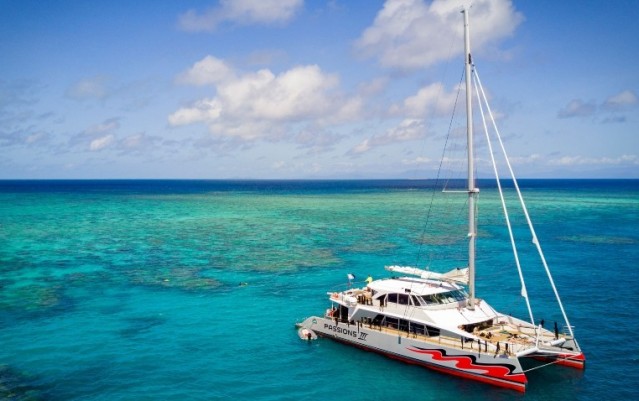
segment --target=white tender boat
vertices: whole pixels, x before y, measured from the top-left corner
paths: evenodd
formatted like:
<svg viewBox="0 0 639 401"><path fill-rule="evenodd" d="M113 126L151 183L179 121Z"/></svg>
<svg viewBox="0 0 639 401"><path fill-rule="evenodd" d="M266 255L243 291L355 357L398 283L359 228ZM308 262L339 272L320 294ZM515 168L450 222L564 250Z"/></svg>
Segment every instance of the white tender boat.
<svg viewBox="0 0 639 401"><path fill-rule="evenodd" d="M522 287L521 294L527 303L530 321L518 319L497 311L484 300L475 296L475 248L476 232L475 203L479 191L476 187L473 169L473 145L468 147L468 220L469 227L468 266L442 274L413 267L387 266L387 270L399 276L371 281L361 288L349 288L340 292L329 292L330 307L319 316L311 316L296 325L301 329L306 329L306 338L311 339L315 334L372 351L413 364L421 365L442 372L524 392L527 384L525 365L529 370L552 364L558 364L580 369L585 368L585 357L576 340L560 299L509 163L509 169L528 223L533 242L539 254L565 322L561 332L555 322L553 329L544 328L543 321L535 323L528 298L510 223L506 220ZM471 92L471 79L475 80L480 96L484 93L471 60L468 30L468 12L464 9L466 86L467 134L469 144L473 143ZM495 172L504 212L507 212L496 167ZM486 103L487 113L492 113Z"/></svg>

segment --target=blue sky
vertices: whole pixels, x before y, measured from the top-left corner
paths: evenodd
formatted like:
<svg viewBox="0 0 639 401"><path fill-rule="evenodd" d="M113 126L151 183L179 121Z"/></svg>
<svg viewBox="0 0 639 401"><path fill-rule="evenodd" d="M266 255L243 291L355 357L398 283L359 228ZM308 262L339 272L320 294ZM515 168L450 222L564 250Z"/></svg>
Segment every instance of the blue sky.
<svg viewBox="0 0 639 401"><path fill-rule="evenodd" d="M462 1L374 0L147 1L123 2L0 0L0 178L434 178L441 158L462 71ZM531 1L475 0L470 10L473 57L516 171L520 177L606 177L639 178L639 47L635 41L638 36L639 1L619 0L611 4L599 1ZM461 137L463 115L456 113L450 140ZM485 156L478 156L479 174L488 174ZM451 153L446 160L462 158Z"/></svg>

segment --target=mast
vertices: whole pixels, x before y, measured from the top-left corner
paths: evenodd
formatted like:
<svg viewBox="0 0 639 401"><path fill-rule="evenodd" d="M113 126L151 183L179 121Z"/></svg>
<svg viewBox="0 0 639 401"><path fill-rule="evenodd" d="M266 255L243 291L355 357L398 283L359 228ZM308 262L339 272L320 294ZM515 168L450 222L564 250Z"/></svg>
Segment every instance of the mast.
<svg viewBox="0 0 639 401"><path fill-rule="evenodd" d="M469 284L469 303L468 308L472 310L475 306L475 243L476 237L475 202L479 190L475 187L474 166L473 135L472 105L471 82L471 76L472 60L470 50L469 23L468 18L468 9L464 8L462 12L464 16L464 38L465 72L466 96L467 132L468 173L467 183L468 185L468 241L469 239L468 252Z"/></svg>

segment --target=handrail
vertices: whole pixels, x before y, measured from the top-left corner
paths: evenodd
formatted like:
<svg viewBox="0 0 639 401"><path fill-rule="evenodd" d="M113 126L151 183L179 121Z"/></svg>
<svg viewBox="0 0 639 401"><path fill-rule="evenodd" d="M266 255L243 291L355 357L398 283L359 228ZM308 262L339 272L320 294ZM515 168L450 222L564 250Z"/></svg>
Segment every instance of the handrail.
<svg viewBox="0 0 639 401"><path fill-rule="evenodd" d="M478 344L479 348L477 350L479 353L498 354L513 356L517 356L517 354L536 347L526 344L510 341L493 341L489 339L483 339L468 337L474 341L470 342L470 349L474 349L472 344ZM442 344L462 350L467 349L462 344L463 339L444 335L430 336L423 334L410 332L387 326L380 326L367 324L370 329L378 330L384 332L396 334L403 337L410 338L429 343Z"/></svg>

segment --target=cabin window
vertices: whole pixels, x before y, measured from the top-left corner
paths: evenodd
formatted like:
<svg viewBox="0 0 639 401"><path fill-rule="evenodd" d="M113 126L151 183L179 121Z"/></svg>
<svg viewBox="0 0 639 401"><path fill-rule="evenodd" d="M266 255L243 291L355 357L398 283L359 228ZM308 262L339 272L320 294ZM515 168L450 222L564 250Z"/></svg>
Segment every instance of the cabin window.
<svg viewBox="0 0 639 401"><path fill-rule="evenodd" d="M423 295L425 296L421 296L421 297L423 301L426 305L434 304L438 304L439 303L435 295Z"/></svg>
<svg viewBox="0 0 639 401"><path fill-rule="evenodd" d="M410 333L416 334L418 335L435 336L439 336L440 334L440 329L418 323L410 322L410 326L409 329Z"/></svg>
<svg viewBox="0 0 639 401"><path fill-rule="evenodd" d="M402 331L408 332L409 328L409 321L403 319L399 319L390 317L386 317L385 322L384 322L387 327L395 329Z"/></svg>
<svg viewBox="0 0 639 401"><path fill-rule="evenodd" d="M462 301L466 299L467 298L467 294L462 290L455 290L445 294L451 297L456 301Z"/></svg>
<svg viewBox="0 0 639 401"><path fill-rule="evenodd" d="M387 295L389 304L390 303L395 303L401 305L409 305L409 299L410 299L408 294L402 294L392 293L394 294L389 294Z"/></svg>
<svg viewBox="0 0 639 401"><path fill-rule="evenodd" d="M399 323L399 330L402 331L408 332L409 330L409 323L407 320L401 319Z"/></svg>
<svg viewBox="0 0 639 401"><path fill-rule="evenodd" d="M390 317L386 317L385 321L385 325L391 328L397 329L399 325L399 323L398 319Z"/></svg>
<svg viewBox="0 0 639 401"><path fill-rule="evenodd" d="M427 333L428 336L439 336L440 334L440 329L436 328L426 325Z"/></svg>
<svg viewBox="0 0 639 401"><path fill-rule="evenodd" d="M403 319L399 319L387 316L378 315L372 320L372 324L390 328L417 335L436 336L440 336L440 330L437 328Z"/></svg>
<svg viewBox="0 0 639 401"><path fill-rule="evenodd" d="M425 330L425 326L422 324L410 322L410 332L414 334L420 335L424 335L426 333Z"/></svg>
<svg viewBox="0 0 639 401"><path fill-rule="evenodd" d="M421 296L422 303L427 305L436 304L446 304L456 302L463 301L467 298L467 294L462 290L454 290L447 292Z"/></svg>

